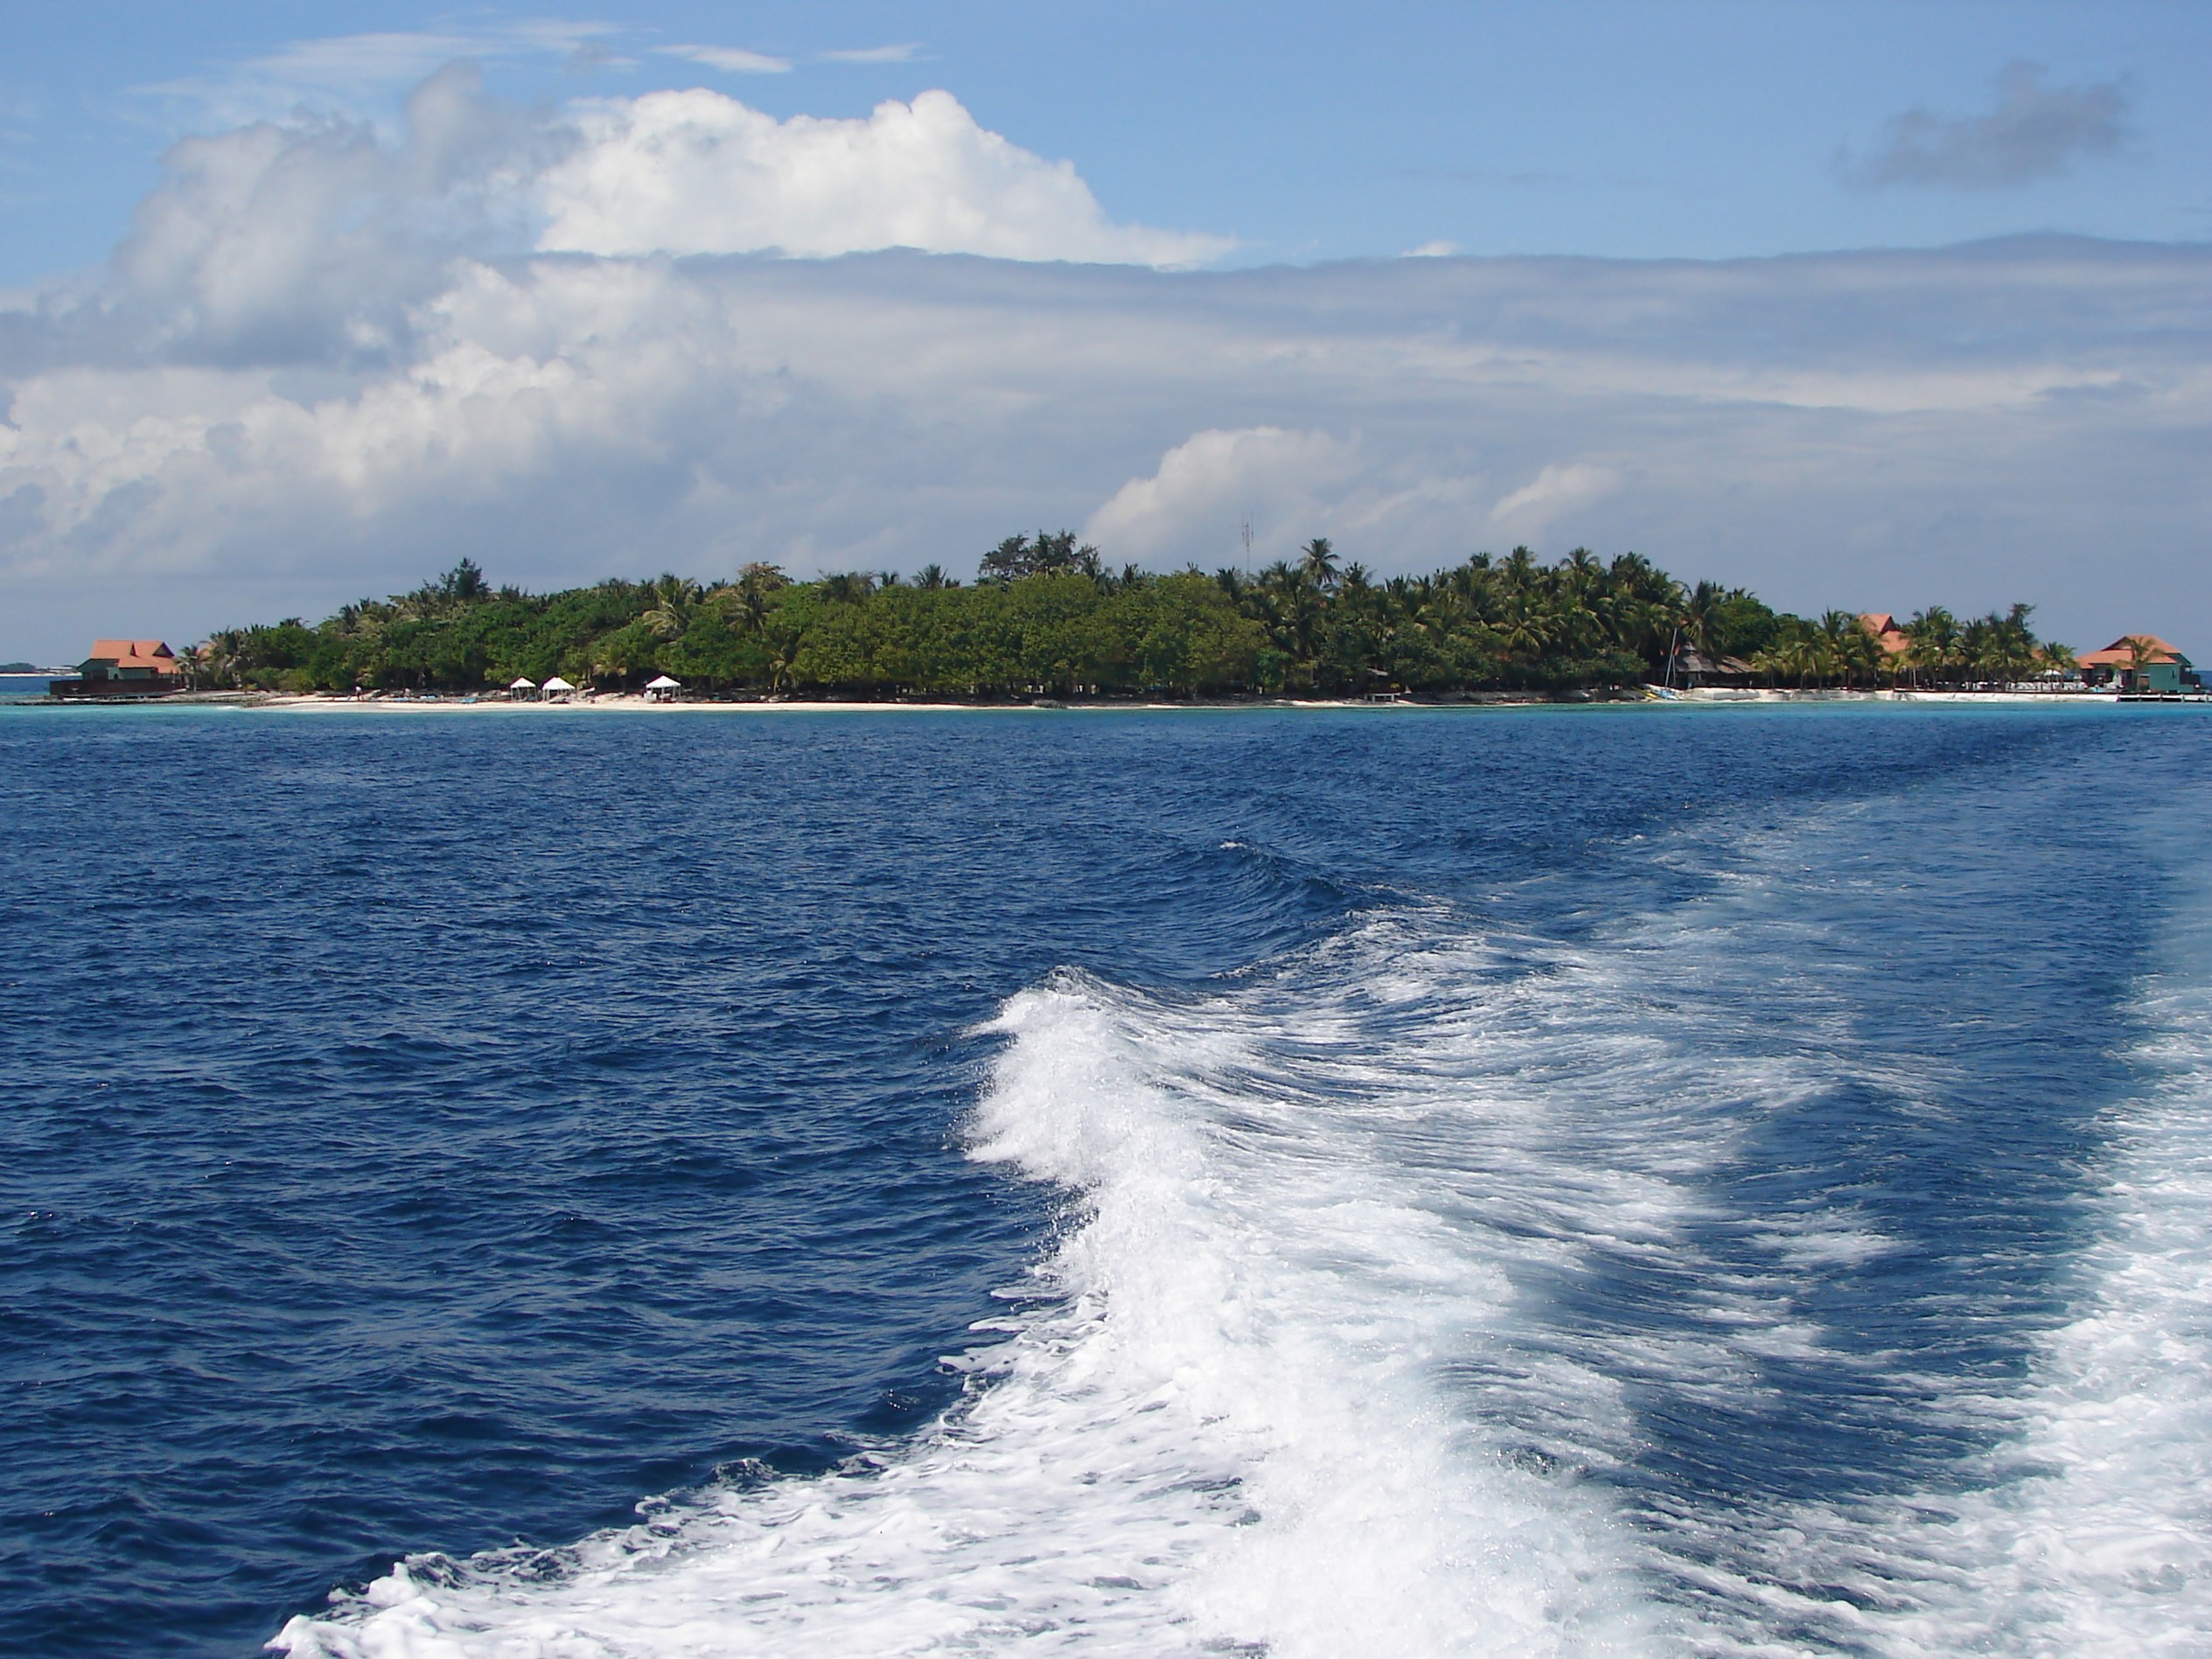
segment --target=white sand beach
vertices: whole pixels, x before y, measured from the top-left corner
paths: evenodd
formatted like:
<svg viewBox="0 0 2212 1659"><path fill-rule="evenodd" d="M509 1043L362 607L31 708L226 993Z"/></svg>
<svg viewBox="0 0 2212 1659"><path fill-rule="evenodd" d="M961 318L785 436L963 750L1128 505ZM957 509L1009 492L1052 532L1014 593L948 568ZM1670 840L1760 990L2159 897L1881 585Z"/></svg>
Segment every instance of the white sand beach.
<svg viewBox="0 0 2212 1659"><path fill-rule="evenodd" d="M2122 701L2111 693L1734 688L1676 691L1670 694L1584 702L1532 695L1444 702L1287 698L1228 701L1098 701L1008 703L829 700L661 701L634 693L608 693L567 701L509 701L504 698L354 697L325 694L248 694L190 699L205 704L279 712L334 713L471 714L516 717L593 713L668 714L782 714L938 713L996 714L1115 712L1180 713L1244 709L1366 711L1598 707L1615 708L1890 703L1973 706L2001 705L2110 708Z"/></svg>

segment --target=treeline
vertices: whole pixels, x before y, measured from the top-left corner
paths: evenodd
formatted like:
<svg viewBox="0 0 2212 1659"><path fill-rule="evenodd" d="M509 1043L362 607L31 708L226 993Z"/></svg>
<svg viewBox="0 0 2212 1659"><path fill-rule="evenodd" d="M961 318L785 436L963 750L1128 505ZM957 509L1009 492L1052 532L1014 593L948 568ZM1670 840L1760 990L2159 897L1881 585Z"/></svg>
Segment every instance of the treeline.
<svg viewBox="0 0 2212 1659"><path fill-rule="evenodd" d="M1747 666L1769 685L1916 686L1949 687L2013 685L2041 675L2067 673L2077 667L2073 652L2061 643L2037 639L2028 624L2033 607L2016 603L2005 613L1993 612L1962 623L1944 607L1929 607L1898 625L1905 648L1896 652L1868 630L1859 617L1829 611L1817 623L1784 616L1769 644L1753 654Z"/></svg>
<svg viewBox="0 0 2212 1659"><path fill-rule="evenodd" d="M671 575L540 595L491 586L471 560L408 594L357 603L313 626L298 620L222 631L180 659L196 685L283 690L373 688L467 691L561 675L577 684L626 689L665 672L697 691L870 697L1164 696L1550 691L1639 684L1667 676L1671 657L1690 647L1711 660L1745 659L1769 676L1811 685L1888 673L1879 644L1842 612L1815 621L1777 613L1744 589L1682 584L1633 552L1603 562L1584 549L1546 565L1524 547L1427 575L1376 579L1320 540L1257 574L1109 570L1095 550L1063 532L1009 538L987 554L969 586L932 565L913 576L852 573L796 582L771 564L747 564L730 580L704 584ZM2033 658L2021 606L2010 621Z"/></svg>

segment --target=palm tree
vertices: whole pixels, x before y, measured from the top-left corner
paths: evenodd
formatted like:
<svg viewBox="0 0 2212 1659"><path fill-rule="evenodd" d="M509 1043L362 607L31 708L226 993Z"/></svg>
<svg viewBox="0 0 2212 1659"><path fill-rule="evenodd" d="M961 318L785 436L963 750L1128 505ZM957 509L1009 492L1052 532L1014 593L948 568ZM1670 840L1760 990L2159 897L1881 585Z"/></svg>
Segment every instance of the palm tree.
<svg viewBox="0 0 2212 1659"><path fill-rule="evenodd" d="M211 678L220 683L227 683L234 688L242 686L246 663L246 634L244 630L227 629L211 634L207 645Z"/></svg>
<svg viewBox="0 0 2212 1659"><path fill-rule="evenodd" d="M764 628L771 608L769 602L770 589L742 581L716 588L708 597L708 603L728 623L745 634L758 635Z"/></svg>
<svg viewBox="0 0 2212 1659"><path fill-rule="evenodd" d="M1298 665L1310 672L1318 653L1320 625L1325 614L1326 600L1322 593L1302 568L1291 571L1273 600L1279 644Z"/></svg>
<svg viewBox="0 0 2212 1659"><path fill-rule="evenodd" d="M187 690L197 690L201 674L206 670L207 661L205 652L199 645L187 645L178 653L177 662Z"/></svg>
<svg viewBox="0 0 2212 1659"><path fill-rule="evenodd" d="M1792 677L1802 689L1808 680L1825 673L1830 659L1818 634L1793 633L1768 645L1751 659L1751 666L1773 683Z"/></svg>
<svg viewBox="0 0 2212 1659"><path fill-rule="evenodd" d="M1498 632L1508 651L1533 657L1540 653L1554 637L1553 621L1524 593L1510 601L1498 624Z"/></svg>
<svg viewBox="0 0 2212 1659"><path fill-rule="evenodd" d="M1850 615L1843 645L1843 651L1848 675L1860 676L1869 689L1876 688L1887 663L1887 654L1879 638L1858 615Z"/></svg>
<svg viewBox="0 0 2212 1659"><path fill-rule="evenodd" d="M1616 588L1644 598L1655 600L1671 598L1678 595L1679 585L1659 571L1644 555L1631 551L1616 555L1608 572L1608 580Z"/></svg>
<svg viewBox="0 0 2212 1659"><path fill-rule="evenodd" d="M1337 561L1329 538L1315 537L1301 548L1301 570L1316 589L1325 590L1334 587L1337 578Z"/></svg>
<svg viewBox="0 0 2212 1659"><path fill-rule="evenodd" d="M653 637L666 643L680 637L688 626L693 611L704 596L696 583L666 574L653 585L653 603L640 619Z"/></svg>
<svg viewBox="0 0 2212 1659"><path fill-rule="evenodd" d="M1962 680L1971 688L1978 688L1998 673L2002 647L1991 625L1991 617L1972 618L1960 629L1957 658Z"/></svg>
<svg viewBox="0 0 2212 1659"><path fill-rule="evenodd" d="M2147 669L2155 662L2164 659L2165 653L2158 644L2148 636L2135 635L2126 637L2123 642L2130 655L2131 689L2139 693L2147 689Z"/></svg>
<svg viewBox="0 0 2212 1659"><path fill-rule="evenodd" d="M1570 587L1551 610L1551 632L1553 642L1566 645L1581 652L1589 649L1604 629L1604 619L1587 594Z"/></svg>
<svg viewBox="0 0 2212 1659"><path fill-rule="evenodd" d="M1903 630L1909 643L1908 659L1913 668L1931 673L1938 684L1944 683L1958 655L1959 636L1955 618L1946 609L1936 605L1918 613L1905 624Z"/></svg>
<svg viewBox="0 0 2212 1659"><path fill-rule="evenodd" d="M1827 662L1834 667L1847 686L1854 671L1872 667L1865 647L1873 643L1856 615L1832 609L1820 618L1820 645Z"/></svg>
<svg viewBox="0 0 2212 1659"><path fill-rule="evenodd" d="M958 585L957 582L948 577L939 564L932 562L926 565L918 573L913 585L920 590L936 592Z"/></svg>
<svg viewBox="0 0 2212 1659"><path fill-rule="evenodd" d="M796 685L795 666L806 638L803 629L783 623L772 628L770 636L769 681L771 691L789 691Z"/></svg>
<svg viewBox="0 0 2212 1659"><path fill-rule="evenodd" d="M1456 601L1470 615L1479 619L1490 616L1499 579L1489 554L1480 553L1444 575L1443 581Z"/></svg>
<svg viewBox="0 0 2212 1659"><path fill-rule="evenodd" d="M1680 606L1680 625L1690 644L1704 656L1716 662L1721 655L1720 631L1721 608L1728 596L1718 584L1708 580L1701 580L1691 589Z"/></svg>

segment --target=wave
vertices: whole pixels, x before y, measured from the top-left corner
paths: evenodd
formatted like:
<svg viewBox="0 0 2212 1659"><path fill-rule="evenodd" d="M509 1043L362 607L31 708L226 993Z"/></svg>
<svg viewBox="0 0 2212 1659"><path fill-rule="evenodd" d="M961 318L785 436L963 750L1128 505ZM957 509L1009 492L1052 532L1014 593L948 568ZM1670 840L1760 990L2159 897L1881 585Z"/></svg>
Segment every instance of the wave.
<svg viewBox="0 0 2212 1659"><path fill-rule="evenodd" d="M2134 994L2144 1033L2132 1056L2140 1086L2106 1113L2104 1147L2083 1202L2089 1237L2066 1272L2064 1314L2037 1341L2023 1386L1938 1400L1934 1409L1980 1419L1994 1443L1946 1486L1880 1504L1802 1505L1760 1517L1745 1533L1767 1539L1758 1575L1770 1584L1804 1579L1803 1564L1816 1560L1832 1595L1790 1598L1790 1621L1834 1650L1910 1656L1982 1652L2103 1659L2212 1649L2212 988L2193 965L2140 976ZM2200 889L2154 951L2162 961L2199 965L2212 945L2212 900Z"/></svg>
<svg viewBox="0 0 2212 1659"><path fill-rule="evenodd" d="M1947 1097L1943 1056L1868 1037L1894 991L1881 974L1808 971L1808 942L1839 924L1867 850L1832 820L1737 840L1694 902L1631 918L1575 944L1497 930L1446 903L1378 903L1322 938L1231 979L1162 993L1068 970L1011 999L986 1030L1001 1046L969 1126L969 1154L1067 1195L1051 1249L957 1365L969 1383L959 1405L915 1440L878 1446L827 1476L759 1478L646 1506L640 1522L560 1551L415 1558L272 1643L298 1659L971 1652L1348 1654L2141 1652L2202 1644L2211 1446L2202 1273L2212 1161L2200 1127L2212 1049L2212 997L2174 991L2150 1087L2118 1119L2108 1181L2067 1201L2004 1210L1979 1270L2050 1249L2064 1211L2081 1236L2069 1313L2041 1321L1930 1265L1911 1209L1876 1177L1869 1122L1929 1136L1932 1162L1986 1134ZM2015 1370L1931 1338L1944 1324L1987 1327Z"/></svg>
<svg viewBox="0 0 2212 1659"><path fill-rule="evenodd" d="M1170 1004L1066 972L1010 1001L991 1028L1007 1042L973 1124L973 1154L1066 1188L1072 1202L1062 1237L985 1346L957 1361L974 1383L964 1404L913 1446L881 1450L829 1476L728 1489L561 1552L405 1563L329 1621L294 1621L276 1644L295 1656L539 1653L902 1653L1001 1645L1149 1655L1246 1650L1321 1655L1378 1639L1406 1653L1461 1651L1471 1620L1496 1653L1553 1653L1611 1641L1639 1615L1599 1509L1500 1460L1441 1397L1437 1370L1466 1331L1504 1318L1514 1292L1496 1265L1472 1259L1451 1221L1362 1170L1358 1119L1266 1067L1232 997ZM1332 1041L1313 1028L1300 1041L1310 1051Z"/></svg>

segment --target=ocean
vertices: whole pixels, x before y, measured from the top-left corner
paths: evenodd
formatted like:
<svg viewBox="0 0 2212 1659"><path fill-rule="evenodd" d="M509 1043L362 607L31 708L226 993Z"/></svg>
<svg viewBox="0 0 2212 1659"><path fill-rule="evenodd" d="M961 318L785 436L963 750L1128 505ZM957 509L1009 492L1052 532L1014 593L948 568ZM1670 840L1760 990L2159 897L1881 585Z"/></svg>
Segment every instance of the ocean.
<svg viewBox="0 0 2212 1659"><path fill-rule="evenodd" d="M1837 707L921 714L1 708L0 1645L13 1654L436 1659L712 1655L2132 1655L2212 1650L2212 726L2199 709Z"/></svg>

